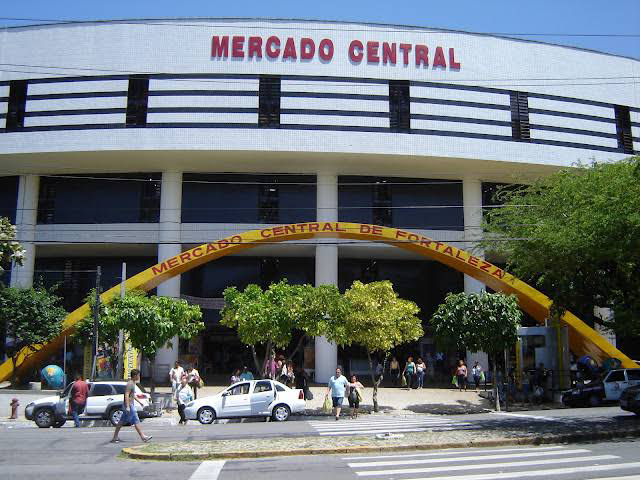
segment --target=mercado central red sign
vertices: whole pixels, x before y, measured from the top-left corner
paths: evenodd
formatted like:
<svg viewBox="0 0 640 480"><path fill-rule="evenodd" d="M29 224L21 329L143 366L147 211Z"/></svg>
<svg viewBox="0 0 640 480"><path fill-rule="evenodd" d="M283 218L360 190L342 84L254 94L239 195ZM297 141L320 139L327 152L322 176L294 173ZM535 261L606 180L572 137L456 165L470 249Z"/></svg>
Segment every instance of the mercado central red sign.
<svg viewBox="0 0 640 480"><path fill-rule="evenodd" d="M287 60L294 62L306 62L318 59L325 64L332 61L335 55L346 55L353 64L358 65L364 63L371 65L414 65L418 67L429 67L453 70L460 70L461 64L456 60L455 49L421 44L352 40L345 52L336 53L333 41L327 38L317 41L311 38L302 38L297 41L292 37L282 38L275 36L264 37L260 36L221 36L213 35L211 47L211 57L215 59L259 59L263 58Z"/></svg>

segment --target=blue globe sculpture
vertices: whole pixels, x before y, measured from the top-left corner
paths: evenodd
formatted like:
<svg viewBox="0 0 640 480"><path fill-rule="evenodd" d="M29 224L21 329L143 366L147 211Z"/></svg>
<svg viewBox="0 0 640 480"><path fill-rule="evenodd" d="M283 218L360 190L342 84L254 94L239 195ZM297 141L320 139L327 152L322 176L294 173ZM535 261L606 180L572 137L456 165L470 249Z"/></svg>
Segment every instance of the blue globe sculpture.
<svg viewBox="0 0 640 480"><path fill-rule="evenodd" d="M44 380L51 388L56 389L60 389L64 387L64 372L59 366L55 365L48 365L41 370L41 375Z"/></svg>

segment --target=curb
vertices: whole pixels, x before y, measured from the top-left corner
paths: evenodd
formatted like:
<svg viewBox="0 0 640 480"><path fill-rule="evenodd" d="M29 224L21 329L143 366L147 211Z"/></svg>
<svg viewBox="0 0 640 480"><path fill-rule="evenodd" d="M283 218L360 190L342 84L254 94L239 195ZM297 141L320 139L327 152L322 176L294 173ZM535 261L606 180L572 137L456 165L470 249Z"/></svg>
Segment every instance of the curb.
<svg viewBox="0 0 640 480"><path fill-rule="evenodd" d="M542 436L522 438L503 438L462 442L455 442L436 444L423 444L340 447L332 448L308 448L295 450L243 451L196 453L150 453L138 450L141 446L123 448L122 453L126 458L141 460L172 461L191 461L200 460L254 458L310 455L372 453L382 452L431 450L478 447L490 447L549 444L558 443L572 443L586 441L607 440L619 438L640 436L640 428L627 430L613 431L607 431L585 434L573 434Z"/></svg>

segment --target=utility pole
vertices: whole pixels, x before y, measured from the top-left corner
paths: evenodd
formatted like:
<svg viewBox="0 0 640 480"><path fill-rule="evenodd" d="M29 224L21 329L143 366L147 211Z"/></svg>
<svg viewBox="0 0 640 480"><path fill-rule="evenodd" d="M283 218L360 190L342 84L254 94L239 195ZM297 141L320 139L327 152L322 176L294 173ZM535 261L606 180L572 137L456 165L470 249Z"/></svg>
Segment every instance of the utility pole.
<svg viewBox="0 0 640 480"><path fill-rule="evenodd" d="M98 348L98 329L100 310L100 290L101 268L100 266L97 266L96 273L96 285L95 290L96 294L94 306L94 315L93 336L94 340L93 351L93 359L91 375L91 381L94 381L96 373L96 367Z"/></svg>
<svg viewBox="0 0 640 480"><path fill-rule="evenodd" d="M118 363L116 369L116 379L123 379L125 357L124 359L124 333L122 329L120 329L118 339L118 356L117 354ZM127 271L126 262L122 263L121 283L120 296L124 298L126 291L126 287L125 283L127 278L126 273Z"/></svg>

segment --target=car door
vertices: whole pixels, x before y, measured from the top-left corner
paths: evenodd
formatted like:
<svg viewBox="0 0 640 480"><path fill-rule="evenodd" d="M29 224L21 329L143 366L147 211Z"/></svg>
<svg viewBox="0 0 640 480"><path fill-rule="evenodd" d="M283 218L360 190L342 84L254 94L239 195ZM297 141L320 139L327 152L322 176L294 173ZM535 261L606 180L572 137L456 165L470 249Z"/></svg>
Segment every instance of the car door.
<svg viewBox="0 0 640 480"><path fill-rule="evenodd" d="M275 398L275 392L271 380L260 380L255 382L253 390L250 397L251 409L251 415L255 416L264 415L269 415L268 408Z"/></svg>
<svg viewBox="0 0 640 480"><path fill-rule="evenodd" d="M614 401L618 400L622 392L628 385L625 374L625 370L615 370L610 372L607 376L604 381L605 395L606 400L610 401Z"/></svg>
<svg viewBox="0 0 640 480"><path fill-rule="evenodd" d="M223 417L236 417L251 416L250 391L250 382L243 382L232 386L222 393L220 413L218 416Z"/></svg>
<svg viewBox="0 0 640 480"><path fill-rule="evenodd" d="M91 387L89 393L84 414L90 416L101 416L105 414L107 406L116 399L115 391L111 385L107 383L94 383Z"/></svg>
<svg viewBox="0 0 640 480"><path fill-rule="evenodd" d="M626 370L628 385L629 387L633 386L640 385L640 369L628 369L630 370Z"/></svg>

